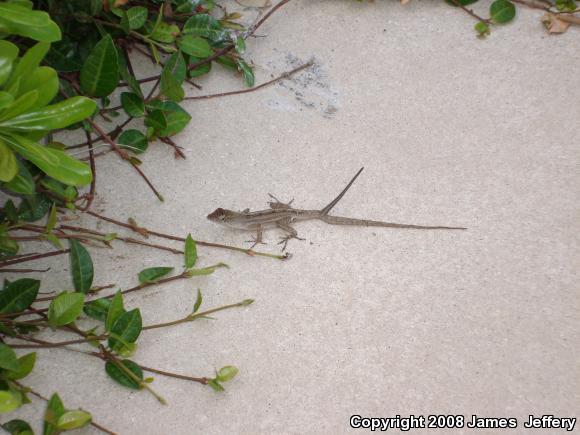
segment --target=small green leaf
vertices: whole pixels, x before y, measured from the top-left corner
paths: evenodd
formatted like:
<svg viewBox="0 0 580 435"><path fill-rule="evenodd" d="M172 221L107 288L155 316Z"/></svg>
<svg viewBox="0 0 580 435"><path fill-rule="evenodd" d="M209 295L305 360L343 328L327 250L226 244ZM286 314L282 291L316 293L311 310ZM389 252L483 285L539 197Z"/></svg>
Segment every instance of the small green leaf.
<svg viewBox="0 0 580 435"><path fill-rule="evenodd" d="M192 314L194 314L198 311L202 304L203 298L200 289L197 290L197 295L195 303L193 309Z"/></svg>
<svg viewBox="0 0 580 435"><path fill-rule="evenodd" d="M235 44L236 51L240 54L244 54L246 50L246 45L245 40L242 35L237 37Z"/></svg>
<svg viewBox="0 0 580 435"><path fill-rule="evenodd" d="M198 65L197 67L188 69L188 77L193 78L198 77L206 74L210 72L212 66L212 62L209 62ZM190 57L190 65L194 65L204 60L203 59L192 57ZM235 65L234 68L235 70Z"/></svg>
<svg viewBox="0 0 580 435"><path fill-rule="evenodd" d="M12 411L16 409L21 406L21 396L12 391L0 391L0 413L7 413Z"/></svg>
<svg viewBox="0 0 580 435"><path fill-rule="evenodd" d="M67 411L58 418L57 423L57 428L64 431L81 428L87 425L91 422L92 418L91 414L85 411L79 410L73 410L71 411Z"/></svg>
<svg viewBox="0 0 580 435"><path fill-rule="evenodd" d="M50 48L50 44L47 42L39 42L27 50L21 58L16 66L12 75L4 86L7 88L15 84L18 79L26 79L26 77L40 65L40 63ZM2 6L7 3L0 3L0 16L2 16ZM2 23L0 19L0 26ZM31 11L27 11L28 14Z"/></svg>
<svg viewBox="0 0 580 435"><path fill-rule="evenodd" d="M86 294L90 289L93 283L94 269L92 260L88 252L78 240L74 239L69 239L70 251L70 265L73 284L76 291Z"/></svg>
<svg viewBox="0 0 580 435"><path fill-rule="evenodd" d="M48 319L50 326L54 328L74 322L81 313L82 312L85 295L82 293L73 293L63 292L54 299L52 301L49 306L48 315Z"/></svg>
<svg viewBox="0 0 580 435"><path fill-rule="evenodd" d="M180 84L182 84L185 78L186 74L186 65L183 54L179 51L172 54L165 63L163 70L169 70L176 81Z"/></svg>
<svg viewBox="0 0 580 435"><path fill-rule="evenodd" d="M114 380L121 385L131 389L137 390L141 389L141 385L136 380L131 377L115 364L113 362L107 361L105 365L105 369L107 374ZM143 380L143 372L139 365L132 361L127 359L120 361L120 363L129 370L139 379Z"/></svg>
<svg viewBox="0 0 580 435"><path fill-rule="evenodd" d="M178 102L183 100L185 94L181 84L174 76L172 71L166 65L163 69L161 76L160 83L160 88L161 94L165 96L169 100Z"/></svg>
<svg viewBox="0 0 580 435"><path fill-rule="evenodd" d="M130 7L126 12L128 21L129 28L132 30L139 29L145 24L148 14L147 8L140 6Z"/></svg>
<svg viewBox="0 0 580 435"><path fill-rule="evenodd" d="M103 322L106 320L108 311L111 303L111 300L107 298L101 298L92 301L84 306L83 310L86 315L92 318Z"/></svg>
<svg viewBox="0 0 580 435"><path fill-rule="evenodd" d="M16 380L24 378L30 374L35 366L36 358L36 352L32 352L23 356L18 359L19 368L14 371L9 371L6 375L8 379Z"/></svg>
<svg viewBox="0 0 580 435"><path fill-rule="evenodd" d="M31 10L16 3L8 2L2 2L0 5L0 26L5 31L37 40L50 42L60 40L61 36L60 28L55 22L51 20L49 14L43 11Z"/></svg>
<svg viewBox="0 0 580 435"><path fill-rule="evenodd" d="M58 435L59 431L56 426L57 426L58 420L66 411L62 402L58 394L54 393L48 402L47 407L44 418L43 435Z"/></svg>
<svg viewBox="0 0 580 435"><path fill-rule="evenodd" d="M145 107L144 102L142 98L136 94L127 92L123 92L121 95L121 103L123 108L128 115L132 117L143 117L145 114Z"/></svg>
<svg viewBox="0 0 580 435"><path fill-rule="evenodd" d="M0 293L0 313L19 313L27 309L35 300L38 294L41 281L28 278L22 278L7 285Z"/></svg>
<svg viewBox="0 0 580 435"><path fill-rule="evenodd" d="M504 24L514 19L516 11L514 4L507 0L495 0L490 7L490 12L491 18L494 22Z"/></svg>
<svg viewBox="0 0 580 435"><path fill-rule="evenodd" d="M57 222L56 206L57 205L53 204L47 220L47 224L45 230L49 234L54 228Z"/></svg>
<svg viewBox="0 0 580 435"><path fill-rule="evenodd" d="M187 34L177 41L179 48L185 53L196 57L203 58L211 56L213 52L210 45L207 40L201 37L197 37L190 34Z"/></svg>
<svg viewBox="0 0 580 435"><path fill-rule="evenodd" d="M114 91L119 80L119 68L117 51L111 36L106 34L94 47L84 63L80 73L80 82L82 90L88 95L99 97L107 96Z"/></svg>
<svg viewBox="0 0 580 435"><path fill-rule="evenodd" d="M185 248L184 252L185 260L185 268L187 269L191 268L195 265L197 258L197 253L196 244L189 233L188 235L185 242Z"/></svg>
<svg viewBox="0 0 580 435"><path fill-rule="evenodd" d="M110 331L117 320L122 314L126 312L124 308L123 301L123 295L119 289L110 301L110 305L106 316L105 327L106 331Z"/></svg>
<svg viewBox="0 0 580 435"><path fill-rule="evenodd" d="M17 175L18 171L18 166L16 157L14 153L10 147L8 147L0 138L0 181L9 182Z"/></svg>
<svg viewBox="0 0 580 435"><path fill-rule="evenodd" d="M490 31L489 27L487 23L483 21L479 21L481 22L476 23L474 27L474 28L478 35L477 34L478 37L482 38L489 35Z"/></svg>
<svg viewBox="0 0 580 435"><path fill-rule="evenodd" d="M22 420L18 419L14 419L2 424L1 427L12 435L34 435L33 431L30 425L26 422Z"/></svg>
<svg viewBox="0 0 580 435"><path fill-rule="evenodd" d="M195 14L188 19L184 25L182 31L183 34L190 34L194 36L202 36L215 41L223 38L225 33L217 20L208 14Z"/></svg>
<svg viewBox="0 0 580 435"><path fill-rule="evenodd" d="M223 366L218 372L216 376L216 380L220 382L226 382L232 379L238 374L238 370L236 367L232 366Z"/></svg>
<svg viewBox="0 0 580 435"><path fill-rule="evenodd" d="M147 268L141 271L138 275L139 282L142 284L147 283L151 283L155 282L164 276L170 273L175 268L171 267L153 267L151 268Z"/></svg>
<svg viewBox="0 0 580 435"><path fill-rule="evenodd" d="M124 346L122 342L123 340L127 343L134 343L140 335L142 328L142 318L139 309L134 309L124 313L119 316L113 325L110 331L111 335L118 336L119 339L110 337L108 342L111 349L115 351L121 350Z"/></svg>
<svg viewBox="0 0 580 435"><path fill-rule="evenodd" d="M255 77L251 67L244 61L242 59L238 59L237 63L240 70L241 70L246 86L251 87L253 87L255 82Z"/></svg>
<svg viewBox="0 0 580 435"><path fill-rule="evenodd" d="M224 391L224 388L220 385L218 381L214 379L212 379L208 381L207 385L209 385L213 390L217 392L221 392Z"/></svg>
<svg viewBox="0 0 580 435"><path fill-rule="evenodd" d="M148 36L152 39L159 42L168 43L172 43L177 35L179 35L180 31L178 26L173 24L169 24L162 22L157 26L156 26L152 33Z"/></svg>
<svg viewBox="0 0 580 435"><path fill-rule="evenodd" d="M147 150L148 146L148 142L147 138L144 134L137 130L133 129L129 129L122 132L117 141L121 147L129 150L137 154L140 154Z"/></svg>
<svg viewBox="0 0 580 435"><path fill-rule="evenodd" d="M19 370L20 364L14 350L7 345L0 342L0 368L15 372Z"/></svg>

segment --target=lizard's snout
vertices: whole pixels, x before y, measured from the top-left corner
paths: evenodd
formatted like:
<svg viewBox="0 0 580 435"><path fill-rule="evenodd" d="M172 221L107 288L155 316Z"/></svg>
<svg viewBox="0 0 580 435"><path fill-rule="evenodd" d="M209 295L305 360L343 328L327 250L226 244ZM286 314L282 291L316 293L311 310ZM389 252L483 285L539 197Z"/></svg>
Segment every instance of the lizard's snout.
<svg viewBox="0 0 580 435"><path fill-rule="evenodd" d="M225 217L225 210L222 208L217 208L217 209L208 215L207 214L207 219L211 220L212 221L222 221Z"/></svg>

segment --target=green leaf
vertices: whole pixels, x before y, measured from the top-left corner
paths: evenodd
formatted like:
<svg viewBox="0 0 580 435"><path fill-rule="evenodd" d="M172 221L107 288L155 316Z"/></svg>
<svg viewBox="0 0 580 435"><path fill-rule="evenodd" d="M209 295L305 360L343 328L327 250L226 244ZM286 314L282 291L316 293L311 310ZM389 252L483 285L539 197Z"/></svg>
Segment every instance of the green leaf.
<svg viewBox="0 0 580 435"><path fill-rule="evenodd" d="M208 381L207 385L209 385L213 390L217 392L221 392L224 391L224 388L220 385L218 381L214 379L212 379Z"/></svg>
<svg viewBox="0 0 580 435"><path fill-rule="evenodd" d="M490 31L489 27L487 23L483 21L479 21L481 22L476 23L474 27L475 31L478 33L477 37L484 37L489 35Z"/></svg>
<svg viewBox="0 0 580 435"><path fill-rule="evenodd" d="M170 70L173 76L178 83L182 84L185 79L186 73L186 65L183 54L179 50L170 56L164 65L164 69Z"/></svg>
<svg viewBox="0 0 580 435"><path fill-rule="evenodd" d="M0 86L4 84L9 77L12 71L13 65L14 60L17 58L19 50L17 46L11 42L0 40Z"/></svg>
<svg viewBox="0 0 580 435"><path fill-rule="evenodd" d="M3 137L4 141L12 148L48 175L67 185L85 185L90 183L92 179L92 175L89 165L74 159L62 151L42 146L21 135L11 134L12 135Z"/></svg>
<svg viewBox="0 0 580 435"><path fill-rule="evenodd" d="M22 402L21 401L21 396L12 391L0 391L0 413L7 413L12 411L16 409L21 406ZM1 8L0 11L1 14Z"/></svg>
<svg viewBox="0 0 580 435"><path fill-rule="evenodd" d="M139 282L142 284L147 283L151 283L155 282L164 276L170 273L175 268L171 267L153 267L151 268L147 268L141 271L138 275Z"/></svg>
<svg viewBox="0 0 580 435"><path fill-rule="evenodd" d="M167 120L164 112L160 110L152 110L145 119L144 124L149 127L153 128L158 135L160 135L159 133L167 129Z"/></svg>
<svg viewBox="0 0 580 435"><path fill-rule="evenodd" d="M185 249L184 253L185 257L185 265L186 269L192 268L195 264L197 259L197 253L196 244L189 233L188 235L185 242Z"/></svg>
<svg viewBox="0 0 580 435"><path fill-rule="evenodd" d="M193 309L192 314L194 314L198 311L202 304L203 298L200 289L199 290L198 288L197 293L196 301L195 301Z"/></svg>
<svg viewBox="0 0 580 435"><path fill-rule="evenodd" d="M6 344L0 343L0 368L9 370L10 371L18 371L20 367L18 359L13 349Z"/></svg>
<svg viewBox="0 0 580 435"><path fill-rule="evenodd" d="M123 108L128 115L132 117L143 117L145 114L145 106L144 102L142 98L136 94L127 92L123 92L121 95L121 103Z"/></svg>
<svg viewBox="0 0 580 435"><path fill-rule="evenodd" d="M141 384L128 375L120 368L115 364L113 362L107 361L105 365L105 369L107 374L114 380L121 385L131 389L137 390L141 389ZM127 359L120 361L120 363L135 375L139 379L143 380L143 372L139 365L132 361Z"/></svg>
<svg viewBox="0 0 580 435"><path fill-rule="evenodd" d="M147 105L153 109L160 109L158 110L152 110L145 122L145 125L154 127L157 135L160 137L167 137L179 133L188 124L192 117L176 103L171 101L162 102L158 100L154 100ZM153 117L155 113L155 122L153 122ZM163 113L158 114L159 110ZM164 126L160 123L165 122ZM160 124L158 128L157 122Z"/></svg>
<svg viewBox="0 0 580 435"><path fill-rule="evenodd" d="M38 99L39 95L38 91L34 90L26 93L19 96L12 104L1 111L0 116L0 121L10 120L28 111L33 108Z"/></svg>
<svg viewBox="0 0 580 435"><path fill-rule="evenodd" d="M58 326L62 326L74 322L81 313L82 312L85 294L81 293L73 293L63 292L54 299L52 301L49 306L48 315L48 320L51 327L55 328Z"/></svg>
<svg viewBox="0 0 580 435"><path fill-rule="evenodd" d="M246 50L246 46L245 39L244 40L243 36L238 36L237 40L236 38L235 47L236 51L240 54L244 54Z"/></svg>
<svg viewBox="0 0 580 435"><path fill-rule="evenodd" d="M69 239L70 251L70 264L73 283L76 291L86 294L90 290L93 281L94 269L92 260L88 252L77 239Z"/></svg>
<svg viewBox="0 0 580 435"><path fill-rule="evenodd" d="M0 138L0 181L9 182L17 175L18 171L18 166L16 157L14 153L10 147L8 147Z"/></svg>
<svg viewBox="0 0 580 435"><path fill-rule="evenodd" d="M14 371L10 370L6 376L9 379L16 380L24 378L29 375L32 371L35 365L36 359L36 352L32 352L23 356L18 359L19 368Z"/></svg>
<svg viewBox="0 0 580 435"><path fill-rule="evenodd" d="M178 46L185 53L197 57L203 58L211 56L213 52L210 45L207 40L201 37L194 36L190 34L187 34L182 36L177 42Z"/></svg>
<svg viewBox="0 0 580 435"><path fill-rule="evenodd" d="M73 410L71 411L67 411L58 418L57 423L57 428L64 431L81 428L87 425L91 422L92 418L91 414L85 411L79 410Z"/></svg>
<svg viewBox="0 0 580 435"><path fill-rule="evenodd" d="M160 22L155 28L151 34L149 35L151 39L159 42L168 43L172 43L177 35L179 35L180 31L178 26L174 24L168 24L164 22Z"/></svg>
<svg viewBox="0 0 580 435"><path fill-rule="evenodd" d="M184 91L180 82L174 77L173 73L170 68L166 65L163 69L161 76L160 86L160 90L163 95L169 100L179 102L184 98Z"/></svg>
<svg viewBox="0 0 580 435"><path fill-rule="evenodd" d="M137 95L141 98L144 98L141 90L140 85L135 76L128 71L127 62L125 56L123 52L119 50L118 55L119 71L122 79L129 85L129 89L133 91Z"/></svg>
<svg viewBox="0 0 580 435"><path fill-rule="evenodd" d="M59 91L59 82L57 73L54 69L46 66L42 66L35 69L20 85L19 92L22 95L27 92L34 91L38 92L38 96L34 104L33 108L42 108L51 102Z"/></svg>
<svg viewBox="0 0 580 435"><path fill-rule="evenodd" d="M0 110L12 105L14 101L14 97L10 94L6 92L0 91ZM1 56L0 58L0 63L1 61Z"/></svg>
<svg viewBox="0 0 580 435"><path fill-rule="evenodd" d="M127 343L134 343L140 335L142 328L142 318L139 309L134 309L120 315L113 325L109 333L118 337L118 339L113 337L109 338L108 343L110 348L115 351L121 350L124 346L123 341Z"/></svg>
<svg viewBox="0 0 580 435"><path fill-rule="evenodd" d="M88 98L80 96L76 96L52 105L36 110L27 112L7 120L0 122L0 127L4 128L8 130L29 132L30 131L40 131L60 129L85 119L93 114L96 109L96 103L92 100Z"/></svg>
<svg viewBox="0 0 580 435"><path fill-rule="evenodd" d="M208 62L200 65L194 68L188 69L188 77L193 78L198 77L208 73L211 71L212 63ZM190 64L193 65L198 63L204 59L190 57ZM235 65L234 68L235 70Z"/></svg>
<svg viewBox="0 0 580 435"><path fill-rule="evenodd" d="M39 67L40 63L50 48L50 44L47 42L39 42L27 50L16 66L12 75L4 87L9 87L15 84L16 80L20 79L24 80L28 75ZM0 17L2 13L1 8L2 2L0 5ZM1 18L0 23L1 25Z"/></svg>
<svg viewBox="0 0 580 435"><path fill-rule="evenodd" d="M7 233L3 232L0 232L0 258L9 257L16 255L19 249L18 244L13 240L8 237ZM6 205L3 210L6 212Z"/></svg>
<svg viewBox="0 0 580 435"><path fill-rule="evenodd" d="M138 130L132 129L123 131L123 132L116 141L122 146L120 147L123 148L128 149L137 154L140 154L147 150L148 146L148 142L146 136Z"/></svg>
<svg viewBox="0 0 580 435"><path fill-rule="evenodd" d="M61 36L60 28L55 22L51 20L49 15L43 11L30 10L27 8L17 4L3 1L0 5L0 27L5 31L40 41L45 41L50 42L59 40Z"/></svg>
<svg viewBox="0 0 580 435"><path fill-rule="evenodd" d="M129 8L126 12L128 21L129 28L133 30L141 28L145 24L148 14L147 8L139 6Z"/></svg>
<svg viewBox="0 0 580 435"><path fill-rule="evenodd" d="M36 186L32 177L30 173L22 161L18 160L17 162L18 166L18 172L14 178L4 186L9 190L13 192L18 194L29 195L34 194Z"/></svg>
<svg viewBox="0 0 580 435"><path fill-rule="evenodd" d="M81 89L87 94L91 96L103 97L108 95L114 91L119 80L119 68L117 51L111 36L106 34L94 47L84 63L80 73L80 79Z"/></svg>
<svg viewBox="0 0 580 435"><path fill-rule="evenodd" d="M19 313L30 307L37 297L40 286L40 281L38 280L27 278L23 278L12 282L6 286L0 293L0 313Z"/></svg>
<svg viewBox="0 0 580 435"><path fill-rule="evenodd" d="M84 306L83 310L86 315L92 318L103 322L106 320L108 311L111 304L111 300L107 298L101 298L90 302Z"/></svg>
<svg viewBox="0 0 580 435"><path fill-rule="evenodd" d="M244 61L242 59L238 59L238 66L242 73L246 86L250 87L254 87L255 79L254 74L251 67Z"/></svg>
<svg viewBox="0 0 580 435"><path fill-rule="evenodd" d="M238 373L238 369L236 367L232 366L223 366L218 372L216 376L216 380L220 382L225 382L229 381L235 377Z"/></svg>
<svg viewBox="0 0 580 435"><path fill-rule="evenodd" d="M45 230L46 233L50 233L54 228L57 222L56 206L54 203L51 208L50 212L48 216L47 223Z"/></svg>
<svg viewBox="0 0 580 435"><path fill-rule="evenodd" d="M499 23L506 23L512 20L515 16L516 11L514 4L507 0L495 0L490 7L490 12L491 18L494 22Z"/></svg>
<svg viewBox="0 0 580 435"><path fill-rule="evenodd" d="M22 420L18 419L14 419L2 424L1 427L12 435L34 435L33 431L29 424Z"/></svg>
<svg viewBox="0 0 580 435"><path fill-rule="evenodd" d="M54 393L48 402L47 407L44 418L43 435L58 435L59 431L56 427L59 419L66 411L62 402L58 394Z"/></svg>
<svg viewBox="0 0 580 435"><path fill-rule="evenodd" d="M202 36L210 39L213 41L221 40L226 34L218 20L207 14L195 14L188 19L184 25L182 31L183 34L190 34L194 36Z"/></svg>
<svg viewBox="0 0 580 435"><path fill-rule="evenodd" d="M52 44L50 49L45 58L46 63L53 68L60 72L75 72L80 70L82 66L82 59L80 53L79 48L77 43L69 40L64 40L56 43Z"/></svg>
<svg viewBox="0 0 580 435"><path fill-rule="evenodd" d="M123 297L121 291L117 291L113 298L111 299L109 308L106 316L105 325L105 330L110 331L117 320L122 314L126 312L123 305Z"/></svg>

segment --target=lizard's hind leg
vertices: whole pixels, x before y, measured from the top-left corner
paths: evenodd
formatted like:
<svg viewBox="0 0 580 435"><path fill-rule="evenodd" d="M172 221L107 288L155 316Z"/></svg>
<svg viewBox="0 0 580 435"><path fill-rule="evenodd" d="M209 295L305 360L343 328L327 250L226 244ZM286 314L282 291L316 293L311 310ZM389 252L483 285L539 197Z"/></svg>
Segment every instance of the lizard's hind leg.
<svg viewBox="0 0 580 435"><path fill-rule="evenodd" d="M286 221L282 222L278 221L276 224L279 228L287 232L288 233L286 236L282 237L279 243L277 244L283 244L282 251L285 251L288 241L292 239L303 240L305 239L298 237L298 233L297 232L294 228L290 226L290 222Z"/></svg>
<svg viewBox="0 0 580 435"><path fill-rule="evenodd" d="M259 225L256 230L256 236L252 239L245 242L250 243L254 243L250 246L249 250L250 249L254 248L257 244L265 244L263 241L263 232L262 225Z"/></svg>
<svg viewBox="0 0 580 435"><path fill-rule="evenodd" d="M293 199L286 203L282 202L273 195L269 193L268 195L275 201L273 201L268 202L268 203L271 209L292 209L291 205L294 200L295 199Z"/></svg>

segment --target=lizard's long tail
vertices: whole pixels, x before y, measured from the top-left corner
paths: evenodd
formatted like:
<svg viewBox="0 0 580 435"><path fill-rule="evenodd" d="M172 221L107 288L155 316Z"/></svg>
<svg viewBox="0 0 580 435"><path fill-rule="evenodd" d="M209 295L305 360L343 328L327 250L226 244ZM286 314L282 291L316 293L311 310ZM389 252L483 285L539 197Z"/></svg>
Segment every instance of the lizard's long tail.
<svg viewBox="0 0 580 435"><path fill-rule="evenodd" d="M350 218L324 215L318 218L328 224L335 225L348 225L365 226L382 227L404 229L442 230L465 230L468 228L460 227L436 226L424 226L392 223L377 221Z"/></svg>
<svg viewBox="0 0 580 435"><path fill-rule="evenodd" d="M322 215L325 216L329 213L332 208L339 202L349 189L360 174L363 171L364 167L362 167L356 174L348 184L338 196L334 199L325 207L321 210Z"/></svg>

